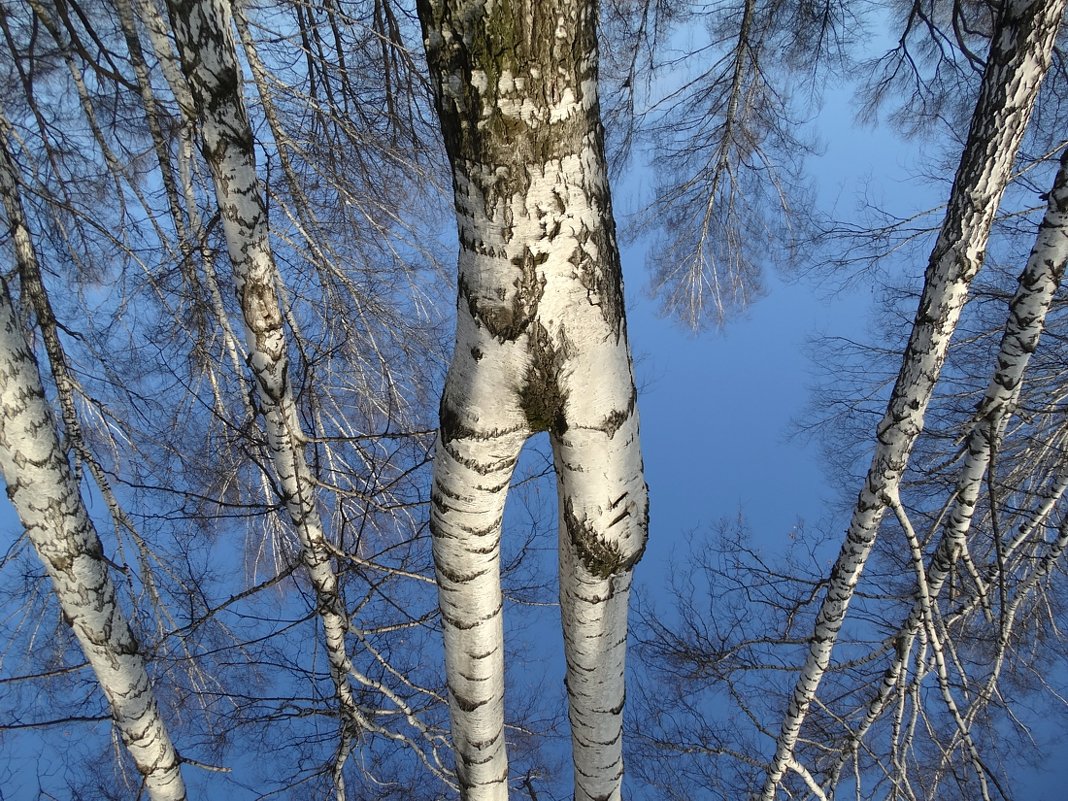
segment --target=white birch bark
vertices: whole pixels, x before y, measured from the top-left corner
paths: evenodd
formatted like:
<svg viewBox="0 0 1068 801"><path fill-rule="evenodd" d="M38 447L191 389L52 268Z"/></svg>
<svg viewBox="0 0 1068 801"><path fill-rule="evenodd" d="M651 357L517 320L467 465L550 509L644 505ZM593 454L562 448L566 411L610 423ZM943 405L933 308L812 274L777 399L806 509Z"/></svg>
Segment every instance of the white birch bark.
<svg viewBox="0 0 1068 801"><path fill-rule="evenodd" d="M57 322L41 281L40 268L25 217L16 167L11 155L12 127L4 109L0 106L0 192L17 263L23 301L33 308L37 317L56 388L64 430L74 449L78 460L87 460L88 454L84 448L80 424L75 405L75 383L72 377L59 339ZM102 488L107 483L98 481Z"/></svg>
<svg viewBox="0 0 1068 801"><path fill-rule="evenodd" d="M1 103L0 105L0 182L3 195L3 205L12 226L12 237L18 264L19 288L22 305L33 310L56 393L62 423L61 438L66 449L74 457L74 477L80 478L82 470L87 469L108 508L117 529L127 531L136 543L145 591L155 604L160 604L160 599L149 563L150 559L146 545L117 499L104 469L87 445L75 401L85 394L73 371L59 334L60 328L41 274L41 267L29 236L15 166L10 154L14 132Z"/></svg>
<svg viewBox="0 0 1068 801"><path fill-rule="evenodd" d="M927 581L932 598L939 593L964 545L994 449L1016 407L1025 372L1031 356L1037 348L1053 298L1062 280L1068 255L1068 150L1064 151L1048 200L1047 208L1030 255L1009 308L1009 312L999 350L996 369L977 412L974 426L968 437L966 457L957 484L954 504L949 513L941 541L927 570Z"/></svg>
<svg viewBox="0 0 1068 801"><path fill-rule="evenodd" d="M418 5L442 129L452 166L460 244L456 344L443 395L432 494L432 530L444 632L452 727L462 799L498 801L508 795L503 719L504 668L498 548L505 497L520 447L533 432L548 430L553 447L560 503L561 605L575 774L575 799L620 799L626 620L631 570L644 549L649 514L638 439L636 398L624 318L620 267L611 211L597 95L596 3L579 0L545 0L516 4L455 0L426 0Z"/></svg>
<svg viewBox="0 0 1068 801"><path fill-rule="evenodd" d="M1007 4L993 39L977 103L941 230L930 258L918 311L886 414L877 429L874 455L817 617L806 660L794 688L759 799L771 801L791 761L804 719L817 691L861 573L875 540L880 522L899 485L910 454L923 425L923 418L971 282L980 267L991 225L1026 127L1042 79L1048 69L1053 43L1065 5L1064 0L1014 0Z"/></svg>
<svg viewBox="0 0 1068 801"><path fill-rule="evenodd" d="M119 605L97 532L90 519L58 435L36 361L15 314L6 282L0 282L0 468L11 500L29 538L49 574L59 603L108 701L113 720L143 780L146 793L154 801L182 801L187 794L179 767L180 761L159 712L140 648ZM17 262L22 273L37 275L36 256L18 196L16 173L8 151L6 132L0 143L0 194Z"/></svg>
<svg viewBox="0 0 1068 801"><path fill-rule="evenodd" d="M324 628L326 650L342 716L341 739L334 777L340 799L343 795L342 768L354 736L368 724L354 700L350 680L353 666L345 642L348 620L331 559L331 551L316 502L316 483L304 453L307 440L300 423L288 375L287 337L276 289L277 273L270 249L264 203L256 170L252 133L242 97L242 79L236 56L229 0L175 0L169 5L179 54L200 123L203 155L211 171L242 312L248 358L279 490L301 545L301 556L316 593L316 609Z"/></svg>
<svg viewBox="0 0 1068 801"><path fill-rule="evenodd" d="M1068 152L1067 148L1062 155L1035 243L1011 301L993 375L978 409L966 446L966 455L957 483L952 505L946 515L946 524L926 570L924 593L919 593L895 640L894 656L860 726L852 735L844 756L855 753L868 729L882 713L904 671L907 654L911 652L911 640L923 625L925 605L937 599L959 555L963 550L994 448L1017 405L1025 372L1031 356L1037 348L1053 298L1062 280L1068 256ZM837 783L837 770L830 786Z"/></svg>

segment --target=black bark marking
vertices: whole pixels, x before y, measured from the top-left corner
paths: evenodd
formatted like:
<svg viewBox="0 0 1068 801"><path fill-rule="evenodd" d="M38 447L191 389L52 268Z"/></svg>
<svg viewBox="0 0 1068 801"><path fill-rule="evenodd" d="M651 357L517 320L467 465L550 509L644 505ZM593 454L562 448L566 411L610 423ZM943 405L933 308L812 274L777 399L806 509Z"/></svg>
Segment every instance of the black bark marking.
<svg viewBox="0 0 1068 801"><path fill-rule="evenodd" d="M599 427L610 439L614 437L617 432L631 417L634 413L637 401L637 391L633 390L626 409L619 409L609 412L602 421Z"/></svg>
<svg viewBox="0 0 1068 801"><path fill-rule="evenodd" d="M570 354L565 335L563 347L557 347L544 327L539 323L532 329L530 337L530 350L532 362L524 384L519 390L519 403L533 432L549 431L558 436L566 432L568 428L566 416L567 395L561 389L561 372Z"/></svg>
<svg viewBox="0 0 1068 801"><path fill-rule="evenodd" d="M461 710L470 713L489 703L493 699L470 700L459 694L451 687L449 689L454 701Z"/></svg>
<svg viewBox="0 0 1068 801"><path fill-rule="evenodd" d="M569 538L583 566L594 576L605 579L629 570L639 561L644 553L646 542L642 542L640 547L629 554L624 551L619 542L605 539L587 520L579 520L574 510L573 502L569 499L565 501L564 518ZM629 510L623 516L629 515Z"/></svg>

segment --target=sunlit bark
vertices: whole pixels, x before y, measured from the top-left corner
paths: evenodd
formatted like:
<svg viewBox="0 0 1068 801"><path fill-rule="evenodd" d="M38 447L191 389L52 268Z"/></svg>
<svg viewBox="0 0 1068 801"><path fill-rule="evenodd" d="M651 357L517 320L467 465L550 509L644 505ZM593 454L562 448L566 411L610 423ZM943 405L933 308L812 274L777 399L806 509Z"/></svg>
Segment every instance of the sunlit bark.
<svg viewBox="0 0 1068 801"><path fill-rule="evenodd" d="M1035 243L1011 303L997 359L997 366L979 408L965 447L965 458L958 480L953 502L945 516L946 522L941 537L925 571L923 592L916 600L894 643L893 658L874 697L869 704L865 718L852 735L831 780L831 787L837 784L838 775L847 760L855 753L867 731L884 712L891 695L904 675L906 657L912 652L912 640L917 634L931 603L938 597L960 553L964 550L971 523L996 445L1016 408L1027 365L1039 342L1054 295L1062 280L1068 255L1068 153L1067 149L1062 155Z"/></svg>
<svg viewBox="0 0 1068 801"><path fill-rule="evenodd" d="M176 0L171 5L171 15L182 66L192 94L201 129L203 155L211 171L243 318L246 344L259 409L263 416L278 489L300 541L302 560L315 589L316 611L324 626L326 650L343 719L334 777L339 799L345 794L341 771L358 730L369 726L354 699L350 679L353 668L345 643L348 621L316 499L316 484L305 455L306 442L289 382L288 343L276 288L278 277L270 249L262 191L256 169L252 133L241 93L241 76L235 53L230 4L225 0Z"/></svg>
<svg viewBox="0 0 1068 801"><path fill-rule="evenodd" d="M23 334L5 280L0 287L0 464L8 495L34 547L50 575L58 601L108 701L112 718L143 780L145 790L152 801L181 801L186 795L178 757L159 711L140 647L120 607L97 532L90 518L58 435L35 357ZM19 197L15 168L9 151L6 124L0 124L0 194L20 274L36 277L40 271ZM77 421L68 394L63 404L68 426ZM61 386L65 376L56 377Z"/></svg>
<svg viewBox="0 0 1068 801"><path fill-rule="evenodd" d="M443 395L432 494L432 527L446 649L446 668L462 798L489 801L508 797L503 718L504 671L499 553L502 517L511 474L524 441L536 431L549 431L557 471L560 509L561 612L564 629L576 799L619 799L622 774L623 671L630 572L644 549L648 510L638 439L636 398L624 319L620 267L611 210L597 95L596 3L568 0L486 4L457 0L425 0L419 8L442 128L452 167L460 245L456 344Z"/></svg>

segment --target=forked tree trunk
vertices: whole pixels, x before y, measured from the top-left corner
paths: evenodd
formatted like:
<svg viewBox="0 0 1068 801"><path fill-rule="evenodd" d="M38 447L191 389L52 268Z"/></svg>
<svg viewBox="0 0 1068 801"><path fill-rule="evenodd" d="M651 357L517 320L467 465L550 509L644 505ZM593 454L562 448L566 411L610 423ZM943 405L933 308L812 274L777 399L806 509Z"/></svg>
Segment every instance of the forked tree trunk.
<svg viewBox="0 0 1068 801"><path fill-rule="evenodd" d="M27 343L13 306L6 282L0 281L0 467L10 498L30 540L50 576L57 599L107 699L114 722L144 782L144 789L152 801L181 801L187 797L177 754L161 717L140 648L119 605L97 531L89 516L60 440L33 351ZM24 216L14 165L8 149L6 120L0 127L0 198L20 273L38 275L36 255Z"/></svg>
<svg viewBox="0 0 1068 801"><path fill-rule="evenodd" d="M504 670L499 552L502 517L511 474L524 441L536 431L549 431L557 474L560 511L560 588L577 801L620 799L626 620L631 571L644 549L649 509L639 447L635 390L625 324L620 266L611 211L597 91L596 1L590 0L420 0L419 11L442 129L452 168L460 244L456 344L443 394L433 482L431 522L444 631L452 727L462 798L477 801L506 799L508 790L503 721Z"/></svg>
<svg viewBox="0 0 1068 801"><path fill-rule="evenodd" d="M802 725L822 679L860 575L873 546L882 517L896 495L912 449L922 429L925 412L971 283L980 267L994 217L1004 191L1040 86L1050 63L1051 52L1065 4L1064 0L1009 0L994 34L969 133L947 205L946 215L927 267L923 292L898 377L885 414L876 431L875 452L818 614L805 662L786 710L760 799L772 801L785 772L794 762L794 750Z"/></svg>

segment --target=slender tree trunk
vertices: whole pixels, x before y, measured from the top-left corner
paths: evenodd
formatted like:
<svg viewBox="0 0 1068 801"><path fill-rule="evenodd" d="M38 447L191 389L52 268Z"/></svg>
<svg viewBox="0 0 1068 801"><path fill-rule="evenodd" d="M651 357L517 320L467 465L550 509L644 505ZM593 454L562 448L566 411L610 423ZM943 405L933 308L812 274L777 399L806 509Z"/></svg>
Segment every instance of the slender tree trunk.
<svg viewBox="0 0 1068 801"><path fill-rule="evenodd" d="M947 521L926 572L927 595L931 604L937 599L959 555L963 551L984 478L988 471L995 446L1016 408L1025 372L1031 356L1037 348L1051 303L1063 277L1068 256L1068 152L1067 148L1062 155L1035 243L1011 301L994 372L966 443L966 455L957 483L953 503L946 516ZM852 736L832 777L831 790L850 755L855 754L865 734L883 712L894 689L904 673L906 655L911 652L911 640L918 633L924 617L923 599L917 597L909 614L900 627L891 662L861 724Z"/></svg>
<svg viewBox="0 0 1068 801"><path fill-rule="evenodd" d="M350 680L352 665L345 642L348 622L316 500L316 483L304 452L307 440L301 426L288 375L287 338L276 288L278 276L269 245L264 202L256 167L252 133L242 95L242 79L236 56L230 0L172 0L170 8L179 54L201 128L203 154L212 175L244 324L248 361L253 377L257 401L264 418L269 450L282 498L301 544L301 556L316 593L316 611L324 626L326 650L342 716L342 729L334 776L339 798L344 794L341 771L357 730L370 727L354 700Z"/></svg>
<svg viewBox="0 0 1068 801"><path fill-rule="evenodd" d="M1019 279L1018 287L1011 302L994 373L976 415L976 420L967 441L965 462L958 479L954 504L948 515L943 537L928 569L927 581L932 597L939 593L964 545L979 498L983 480L989 469L996 445L1016 407L1025 372L1031 356L1037 348L1053 298L1062 281L1068 256L1068 148L1062 154L1059 168L1049 194L1047 208L1027 263Z"/></svg>
<svg viewBox="0 0 1068 801"><path fill-rule="evenodd" d="M8 493L30 540L49 573L61 607L109 703L113 720L144 782L145 790L152 801L181 801L187 797L178 758L161 716L138 644L118 604L97 531L91 521L57 433L36 360L17 319L6 282L0 281L0 466ZM18 184L4 126L0 128L0 196L20 273L35 276L40 272L18 194Z"/></svg>
<svg viewBox="0 0 1068 801"><path fill-rule="evenodd" d="M903 362L883 420L877 428L875 453L818 615L807 657L790 699L760 798L770 801L792 760L802 725L822 679L855 588L873 546L882 517L896 494L913 446L923 426L923 418L971 282L980 267L992 222L1007 182L1041 82L1049 66L1052 47L1065 5L1064 0L1009 0L995 32L971 126L948 203L946 215L926 271L924 288Z"/></svg>
<svg viewBox="0 0 1068 801"><path fill-rule="evenodd" d="M466 0L421 0L419 10L444 138L452 166L460 244L456 344L443 395L432 492L432 530L443 620L452 726L462 798L477 801L507 798L507 767L503 728L504 671L498 543L510 476L523 443L533 432L549 431L557 473L560 509L561 613L564 633L577 800L620 798L623 673L630 571L644 549L648 519L647 496L638 441L636 399L623 310L621 273L610 203L597 92L596 3L591 0L537 0L488 4Z"/></svg>

